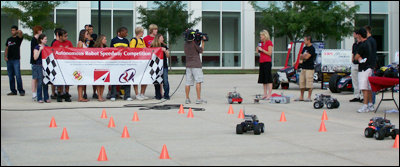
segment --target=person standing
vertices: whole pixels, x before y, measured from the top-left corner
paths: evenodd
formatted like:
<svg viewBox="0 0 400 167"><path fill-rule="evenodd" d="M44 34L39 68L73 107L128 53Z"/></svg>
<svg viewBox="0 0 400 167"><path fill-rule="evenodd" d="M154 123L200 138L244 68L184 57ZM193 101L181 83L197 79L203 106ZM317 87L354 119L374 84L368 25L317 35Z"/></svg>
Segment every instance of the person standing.
<svg viewBox="0 0 400 167"><path fill-rule="evenodd" d="M37 88L37 100L39 103L43 103L45 101L46 103L50 103L48 91L48 84L43 83L43 74L42 57L42 51L46 45L47 41L47 38L45 34L41 34L37 39L38 43L39 44L34 47L34 57L35 63L34 65L35 67L33 71L34 72L37 74L38 78L37 77L38 83L36 90ZM43 102L42 92L43 91L44 100Z"/></svg>
<svg viewBox="0 0 400 167"><path fill-rule="evenodd" d="M88 39L90 43L89 44L89 48L95 47L94 46L94 44L97 39L97 34L93 33L93 26L90 24L86 25L85 24L85 29L88 30L89 34L90 35ZM96 85L92 85L93 91L92 98L97 99L98 99L98 95L96 93Z"/></svg>
<svg viewBox="0 0 400 167"><path fill-rule="evenodd" d="M94 45L93 46L93 47L98 48L104 48L108 46L106 45L107 41L106 36L102 34L102 35L99 36L98 40L96 40ZM98 93L98 101L100 102L102 102L107 101L103 98L103 94L105 86L103 85L95 85L96 89Z"/></svg>
<svg viewBox="0 0 400 167"><path fill-rule="evenodd" d="M299 101L312 102L311 97L313 88L313 84L314 78L313 80L314 72L314 62L316 55L314 46L312 44L312 38L309 34L304 37L304 44L306 45L303 49L301 54L300 55L300 61L302 61L302 66L299 83L301 92L300 97L300 98L295 99L295 101ZM308 89L308 97L305 101L304 99L304 93L307 87Z"/></svg>
<svg viewBox="0 0 400 167"><path fill-rule="evenodd" d="M33 53L34 51L35 46L39 45L38 44L38 40L37 42L38 37L42 34L43 28L41 26L37 25L33 27L33 33L34 35L31 41L31 55L30 62L32 70L32 101L36 101L37 95L36 90L38 83L37 75L34 74L36 73L33 73L34 69L33 69L36 62L34 59Z"/></svg>
<svg viewBox="0 0 400 167"><path fill-rule="evenodd" d="M256 51L260 53L260 63L259 72L258 83L263 84L264 94L262 98L264 100L269 100L271 96L272 92L272 77L271 73L272 63L272 57L273 45L271 39L270 41L270 36L267 30L262 30L260 33L260 39L261 41L256 49Z"/></svg>
<svg viewBox="0 0 400 167"><path fill-rule="evenodd" d="M352 86L353 84L354 92L353 91L354 98L348 101L351 102L358 102L363 101L363 94L361 90L360 92L358 81L358 61L357 61L354 59L358 49L358 44L360 41L359 37L357 34L358 30L354 30L353 35L355 41L352 47L352 61L351 70Z"/></svg>
<svg viewBox="0 0 400 167"><path fill-rule="evenodd" d="M51 82L51 92L52 92L50 96L51 99L57 99L57 94L55 92L56 86L54 86ZM56 28L54 31L55 37L56 37L52 42L50 46L53 46L53 43L58 40L59 40L58 32L62 29L60 28Z"/></svg>
<svg viewBox="0 0 400 167"><path fill-rule="evenodd" d="M11 92L6 95L17 95L17 91L15 88L15 81L16 79L18 92L19 92L21 97L25 95L25 90L23 89L23 85L21 76L20 67L20 47L23 40L23 35L22 37L23 32L17 28L19 27L15 26L15 25L11 27L11 31L12 37L8 38L5 45L6 45L5 51L4 55L6 56L4 58L7 63L7 71L9 79L9 83Z"/></svg>
<svg viewBox="0 0 400 167"><path fill-rule="evenodd" d="M144 28L140 27L137 27L135 30L136 37L135 35L135 37L131 39L129 46L131 48L146 48L146 46L144 40L142 39L144 32ZM140 100L144 100L144 93L147 86L148 85L141 85L141 90L139 95L138 86L139 85L133 85L136 96L136 99ZM146 98L147 100L147 97Z"/></svg>
<svg viewBox="0 0 400 167"><path fill-rule="evenodd" d="M372 60L371 62L373 66L372 71L373 69L372 76L376 76L374 74L375 69L379 69L380 67L379 61L377 61L377 44L376 40L372 37L372 27L368 25L367 25L362 28L366 29L367 33L367 39L371 45L372 53ZM372 104L375 104L376 92L373 92L372 90Z"/></svg>
<svg viewBox="0 0 400 167"><path fill-rule="evenodd" d="M79 40L77 44L77 48L88 48L88 42L86 42L87 40L90 36L88 31L84 29L80 31L79 36ZM91 101L87 99L87 95L85 98L83 95L85 88L86 90L86 85L79 85L77 86L78 92L78 102L84 102Z"/></svg>
<svg viewBox="0 0 400 167"><path fill-rule="evenodd" d="M163 99L169 100L170 99L169 92L168 72L167 58L171 57L169 55L168 48L164 42L164 40L163 35L159 34L157 34L152 42L150 47L162 47L163 55L163 82L162 80L164 91L164 95ZM156 94L156 98L157 100L161 100L161 83L157 83L159 84L154 84Z"/></svg>
<svg viewBox="0 0 400 167"><path fill-rule="evenodd" d="M66 48L73 47L72 43L68 39L68 35L66 30L60 30L58 33L59 40L54 41L52 47L62 47ZM57 102L62 102L62 94L61 94L63 90L63 86L65 86L65 92L64 97L66 102L71 102L71 96L69 93L69 85L55 85L57 86L57 90L58 94L57 97Z"/></svg>

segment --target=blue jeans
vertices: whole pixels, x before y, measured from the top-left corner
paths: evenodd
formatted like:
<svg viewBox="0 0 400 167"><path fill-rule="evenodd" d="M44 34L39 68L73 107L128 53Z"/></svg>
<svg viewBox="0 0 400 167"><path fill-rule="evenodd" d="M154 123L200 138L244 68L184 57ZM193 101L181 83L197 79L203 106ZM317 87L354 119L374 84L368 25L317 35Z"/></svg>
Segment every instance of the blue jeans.
<svg viewBox="0 0 400 167"><path fill-rule="evenodd" d="M43 67L39 65L32 65L34 66L33 69L36 70L36 71L38 75L37 77L38 77L37 94L37 101L43 100L42 93L42 89L43 91L44 101L50 100L49 99L48 88L48 84L44 84L43 81Z"/></svg>
<svg viewBox="0 0 400 167"><path fill-rule="evenodd" d="M21 77L20 66L20 60L8 60L7 63L7 72L9 77L9 81L10 89L12 93L17 94L17 90L15 88L15 78L17 82L17 88L19 93L25 93L25 90L23 90L23 85Z"/></svg>
<svg viewBox="0 0 400 167"><path fill-rule="evenodd" d="M375 104L376 92L373 92L372 90L372 103ZM375 76L373 71L371 76ZM364 100L365 100L365 99L364 98Z"/></svg>
<svg viewBox="0 0 400 167"><path fill-rule="evenodd" d="M168 74L168 68L163 68L163 84L164 94L164 98L168 99L170 98L169 93L170 87L169 89ZM154 84L155 89L156 99L161 99L160 84Z"/></svg>

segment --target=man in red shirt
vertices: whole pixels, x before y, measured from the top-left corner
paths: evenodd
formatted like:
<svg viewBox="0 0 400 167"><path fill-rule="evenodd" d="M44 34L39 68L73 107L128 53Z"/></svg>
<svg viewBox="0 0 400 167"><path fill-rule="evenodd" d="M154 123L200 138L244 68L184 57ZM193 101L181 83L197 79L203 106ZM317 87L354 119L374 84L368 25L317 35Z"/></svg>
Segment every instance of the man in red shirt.
<svg viewBox="0 0 400 167"><path fill-rule="evenodd" d="M60 30L58 34L59 38L59 40L55 41L52 46L53 47L65 47L63 48L73 47L72 43L68 39L68 35L66 30ZM65 93L64 97L66 102L71 102L69 91L69 85L65 85ZM57 87L58 96L57 97L57 102L62 102L61 93L63 89L63 85L56 85Z"/></svg>

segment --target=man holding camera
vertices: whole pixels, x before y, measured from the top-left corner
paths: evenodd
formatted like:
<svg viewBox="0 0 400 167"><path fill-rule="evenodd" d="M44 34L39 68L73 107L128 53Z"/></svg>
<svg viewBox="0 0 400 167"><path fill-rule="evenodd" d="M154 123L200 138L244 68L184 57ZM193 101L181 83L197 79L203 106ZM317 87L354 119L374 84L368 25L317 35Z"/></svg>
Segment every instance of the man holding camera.
<svg viewBox="0 0 400 167"><path fill-rule="evenodd" d="M204 41L206 40L206 36L204 36L201 40L202 45L201 47L195 43L194 38L195 38L194 33L189 33L188 36L187 40L184 45L184 52L186 56L186 84L185 89L186 95L186 99L185 103L187 104L191 103L190 99L189 98L190 86L193 86L195 81L196 83L196 89L197 95L196 104L201 104L204 102L201 98L200 96L201 92L201 83L203 83L202 63L200 59L200 53L203 53L204 47Z"/></svg>

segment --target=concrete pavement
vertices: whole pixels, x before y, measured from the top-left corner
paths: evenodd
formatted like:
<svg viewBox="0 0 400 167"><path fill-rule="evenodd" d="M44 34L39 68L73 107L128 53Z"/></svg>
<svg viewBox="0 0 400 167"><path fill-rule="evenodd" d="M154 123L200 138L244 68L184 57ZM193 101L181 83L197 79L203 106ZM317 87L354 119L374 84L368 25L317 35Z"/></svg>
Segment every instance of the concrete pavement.
<svg viewBox="0 0 400 167"><path fill-rule="evenodd" d="M191 87L190 96L192 104L185 104L185 79L171 100L160 104L182 104L186 107L202 107L206 111L193 111L194 118L187 118L188 109L185 109L185 114L178 114L178 109L162 110L140 110L136 107L122 107L126 104L143 104L161 102L157 100L137 101L125 101L121 100L101 102L91 98L92 86L87 87L89 102L77 102L77 86L70 87L73 102L53 102L40 104L31 100L31 76L22 76L26 96L6 96L9 91L8 76L1 76L1 165L163 165L272 165L352 165L399 166L399 149L392 148L394 141L390 136L379 142L373 138L365 138L363 133L371 117L384 116L383 111L396 108L394 103L387 101L382 103L377 113L357 113L356 110L361 107L361 103L351 103L347 101L353 98L351 91L334 94L327 90L320 90L320 84L314 84L313 99L316 93L330 94L340 101L339 109L314 109L311 102L294 102L294 98L287 104L274 104L261 100L259 104L253 104L254 95L263 93L262 85L257 84L257 74L246 75L205 75L201 95L209 103L197 105L195 103L196 96L195 87ZM243 120L237 118L239 110L244 107L246 114L256 114L266 127L265 132L260 135L255 135L251 132L240 135L236 135L236 125ZM234 114L227 114L229 107L226 96L229 92L234 91L234 86L244 99L242 104L232 104ZM291 83L288 90L273 90L274 93L299 96L299 86ZM183 75L169 75L171 94L175 91ZM324 121L328 132L319 132L323 110L326 110L329 121ZM399 128L399 113L388 113L387 118ZM101 146L105 147L108 161L97 161ZM159 159L164 144L166 144L170 159ZM149 85L145 96L154 97L154 86ZM60 140L63 127L67 129L69 140ZM130 138L121 138L124 126L128 128ZM113 117L116 127L108 129L109 117ZM51 117L55 118L57 128L49 128ZM100 119L102 109L106 109L108 119ZM138 114L140 122L132 122L135 110ZM279 122L282 111L284 111L287 122ZM395 92L395 100L399 103L399 95ZM381 98L381 94L377 94L377 103ZM392 97L390 93L385 94L386 98Z"/></svg>

